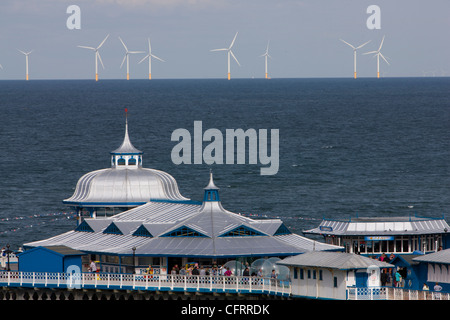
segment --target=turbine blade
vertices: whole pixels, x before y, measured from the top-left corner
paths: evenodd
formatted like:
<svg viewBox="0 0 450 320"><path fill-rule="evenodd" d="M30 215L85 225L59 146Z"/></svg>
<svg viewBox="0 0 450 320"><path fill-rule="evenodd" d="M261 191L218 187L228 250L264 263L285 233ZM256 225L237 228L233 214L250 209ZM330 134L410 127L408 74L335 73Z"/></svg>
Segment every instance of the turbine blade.
<svg viewBox="0 0 450 320"><path fill-rule="evenodd" d="M96 53L98 57L103 69L105 69L104 65L101 58L100 53L97 51Z"/></svg>
<svg viewBox="0 0 450 320"><path fill-rule="evenodd" d="M386 36L383 36L380 46L378 50L379 52L381 50L385 37Z"/></svg>
<svg viewBox="0 0 450 320"><path fill-rule="evenodd" d="M234 44L235 41L238 34L238 32L236 32L236 33L231 43L231 44L228 49L231 49Z"/></svg>
<svg viewBox="0 0 450 320"><path fill-rule="evenodd" d="M378 53L378 51L373 51L364 53L362 54L364 55L376 53Z"/></svg>
<svg viewBox="0 0 450 320"><path fill-rule="evenodd" d="M225 48L221 48L223 49L214 49L209 51L226 51L229 49Z"/></svg>
<svg viewBox="0 0 450 320"><path fill-rule="evenodd" d="M341 41L349 46L354 49L356 49L354 46L347 42L341 39L339 40Z"/></svg>
<svg viewBox="0 0 450 320"><path fill-rule="evenodd" d="M3 69L2 65L0 63L0 69Z"/></svg>
<svg viewBox="0 0 450 320"><path fill-rule="evenodd" d="M241 66L239 62L231 50L229 51L232 56L239 66Z"/></svg>
<svg viewBox="0 0 450 320"><path fill-rule="evenodd" d="M119 38L119 39L124 47L126 51L127 53L128 51L128 50L126 46L120 37Z"/></svg>
<svg viewBox="0 0 450 320"><path fill-rule="evenodd" d="M128 53L132 54L141 53L146 53L142 51L129 51Z"/></svg>
<svg viewBox="0 0 450 320"><path fill-rule="evenodd" d="M148 38L149 54L150 52L151 54L151 47L150 38Z"/></svg>
<svg viewBox="0 0 450 320"><path fill-rule="evenodd" d="M27 55L24 51L17 49L18 51L25 55Z"/></svg>
<svg viewBox="0 0 450 320"><path fill-rule="evenodd" d="M109 36L109 33L100 44L97 48L98 49L103 45Z"/></svg>
<svg viewBox="0 0 450 320"><path fill-rule="evenodd" d="M152 57L160 61L165 62L164 60L152 54L151 55Z"/></svg>
<svg viewBox="0 0 450 320"><path fill-rule="evenodd" d="M138 64L139 64L145 60L145 59L149 58L150 55L146 55L143 59L140 60Z"/></svg>
<svg viewBox="0 0 450 320"><path fill-rule="evenodd" d="M125 55L120 66L121 69L126 59L127 55L126 53Z"/></svg>
<svg viewBox="0 0 450 320"><path fill-rule="evenodd" d="M385 62L389 65L391 64L386 60L386 59L380 52L379 54Z"/></svg>
<svg viewBox="0 0 450 320"><path fill-rule="evenodd" d="M95 48L86 46L78 46L76 47L84 48L92 50L97 50Z"/></svg>
<svg viewBox="0 0 450 320"><path fill-rule="evenodd" d="M361 45L357 47L356 48L356 49L360 49L361 48L370 42L372 41L370 40Z"/></svg>

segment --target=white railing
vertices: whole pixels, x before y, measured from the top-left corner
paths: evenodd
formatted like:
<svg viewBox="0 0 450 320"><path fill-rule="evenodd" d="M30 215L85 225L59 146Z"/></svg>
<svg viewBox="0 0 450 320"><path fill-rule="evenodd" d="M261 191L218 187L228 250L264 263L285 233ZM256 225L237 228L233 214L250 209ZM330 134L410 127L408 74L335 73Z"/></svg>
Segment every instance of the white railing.
<svg viewBox="0 0 450 320"><path fill-rule="evenodd" d="M347 287L347 299L350 300L450 300L450 293L436 292L432 291L420 290L413 290L401 288L391 287Z"/></svg>
<svg viewBox="0 0 450 320"><path fill-rule="evenodd" d="M99 273L72 273L24 272L0 272L0 283L7 286L26 287L39 287L84 289L95 288L101 289L146 290L187 291L220 292L268 294L279 295L290 295L290 283L287 281L281 281L276 279L244 276L213 276L183 275L147 275L125 274Z"/></svg>

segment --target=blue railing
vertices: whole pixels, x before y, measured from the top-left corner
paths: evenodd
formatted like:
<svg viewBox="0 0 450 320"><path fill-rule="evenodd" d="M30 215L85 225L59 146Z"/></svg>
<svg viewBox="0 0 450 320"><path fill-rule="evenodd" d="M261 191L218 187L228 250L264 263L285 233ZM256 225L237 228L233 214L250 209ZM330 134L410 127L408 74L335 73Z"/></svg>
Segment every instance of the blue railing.
<svg viewBox="0 0 450 320"><path fill-rule="evenodd" d="M107 273L62 273L40 272L6 272L0 272L0 285L11 287L31 287L36 288L43 287L47 288L90 289L140 290L157 291L213 292L239 293L244 294L265 294L283 296L289 296L291 288L289 282L276 279L268 278L241 276L214 276L210 275L206 276L192 275L145 275L129 274Z"/></svg>

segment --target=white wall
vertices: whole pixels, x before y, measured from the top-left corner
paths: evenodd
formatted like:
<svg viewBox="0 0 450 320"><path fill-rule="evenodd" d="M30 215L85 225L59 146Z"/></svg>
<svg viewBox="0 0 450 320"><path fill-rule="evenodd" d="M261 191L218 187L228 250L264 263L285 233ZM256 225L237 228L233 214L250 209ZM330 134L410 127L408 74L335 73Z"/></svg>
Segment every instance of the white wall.
<svg viewBox="0 0 450 320"><path fill-rule="evenodd" d="M294 278L294 267L289 267L292 286L292 296L315 298L322 299L339 299L346 300L347 276L347 271L337 270L338 269L315 268L301 268L295 267L297 270L297 279ZM300 269L303 269L303 279L301 279L301 273ZM322 280L320 280L320 271L322 274ZM335 276L337 285L335 288ZM316 275L314 280L314 270Z"/></svg>

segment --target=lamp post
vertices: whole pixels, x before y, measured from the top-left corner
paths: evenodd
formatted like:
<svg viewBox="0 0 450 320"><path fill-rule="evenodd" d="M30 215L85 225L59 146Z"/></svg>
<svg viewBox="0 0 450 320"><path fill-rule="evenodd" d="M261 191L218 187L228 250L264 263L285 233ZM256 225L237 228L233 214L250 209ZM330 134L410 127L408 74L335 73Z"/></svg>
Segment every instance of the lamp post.
<svg viewBox="0 0 450 320"><path fill-rule="evenodd" d="M5 250L5 252L7 255L7 271L10 271L10 253L14 252L10 250L10 246L8 243L6 246L7 250Z"/></svg>
<svg viewBox="0 0 450 320"><path fill-rule="evenodd" d="M136 247L132 247L133 255L133 274L135 274L135 255Z"/></svg>

